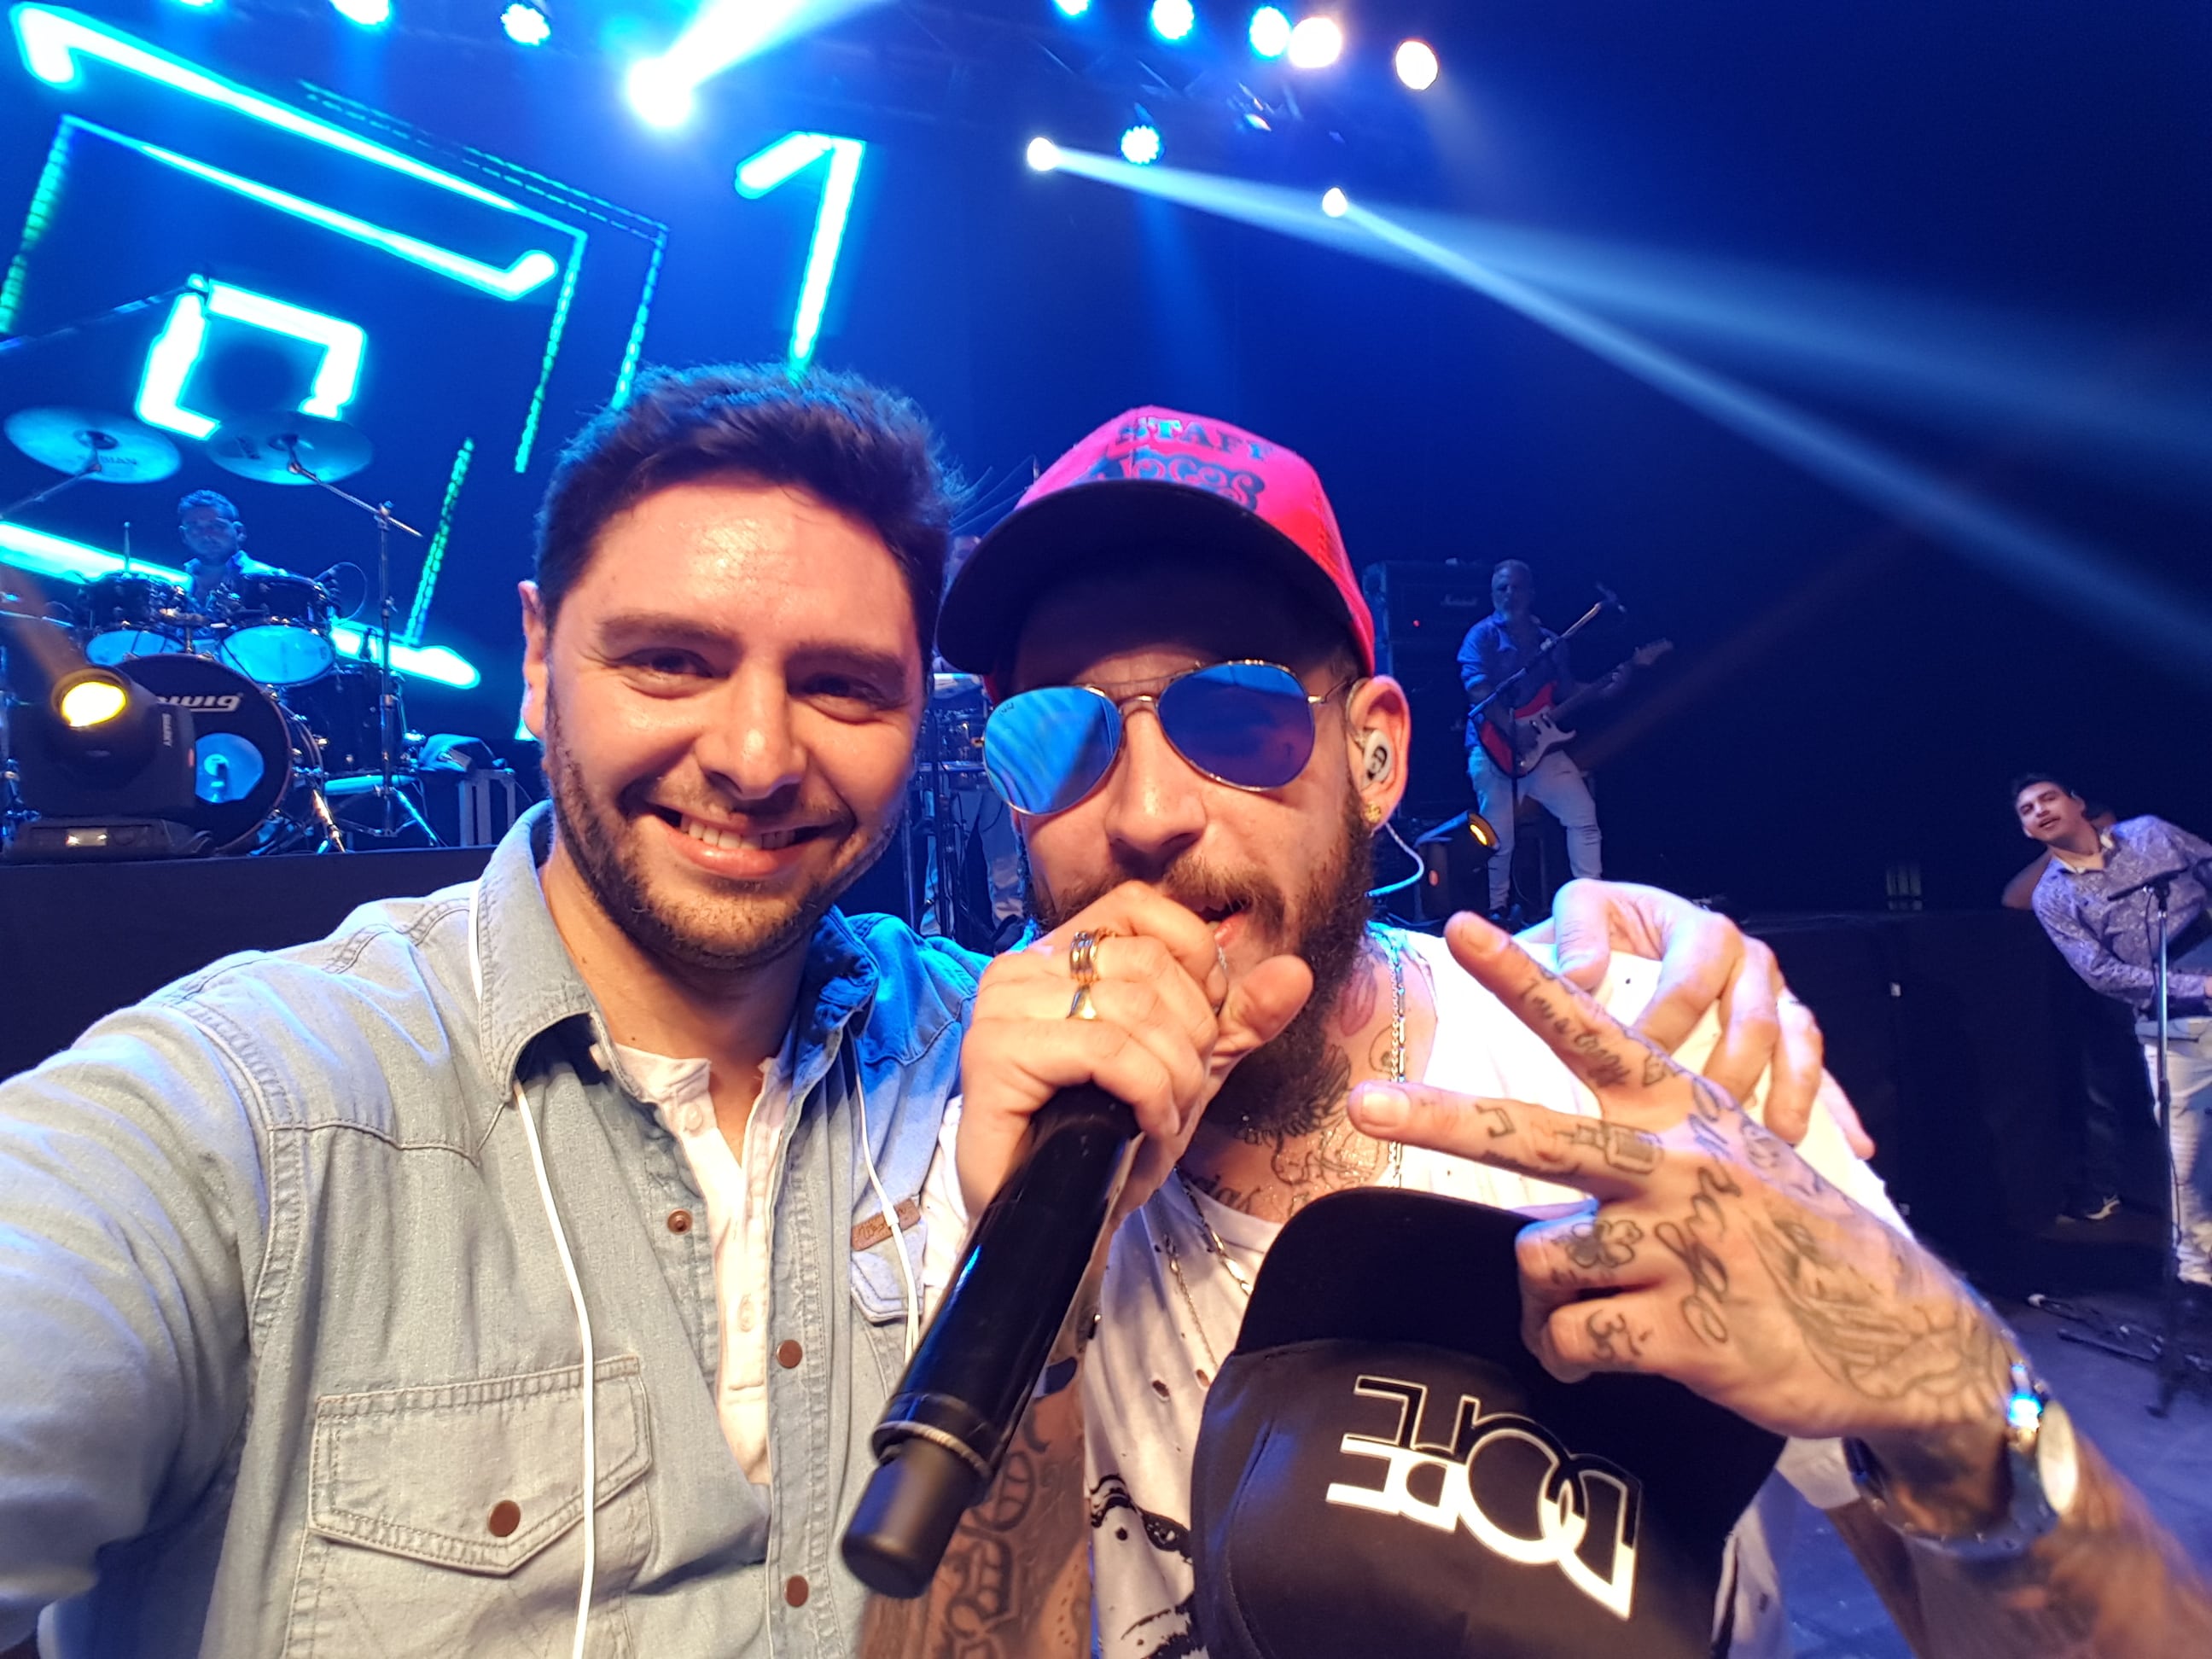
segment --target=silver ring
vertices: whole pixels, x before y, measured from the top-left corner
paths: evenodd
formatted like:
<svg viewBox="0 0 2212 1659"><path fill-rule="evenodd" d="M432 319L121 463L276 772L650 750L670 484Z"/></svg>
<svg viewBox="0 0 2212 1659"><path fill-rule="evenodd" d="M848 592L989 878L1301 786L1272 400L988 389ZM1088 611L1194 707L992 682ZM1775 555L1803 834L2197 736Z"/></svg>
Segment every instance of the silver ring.
<svg viewBox="0 0 2212 1659"><path fill-rule="evenodd" d="M1071 1019L1097 1020L1099 1015L1091 1000L1090 983L1079 983L1076 988L1066 1017Z"/></svg>
<svg viewBox="0 0 2212 1659"><path fill-rule="evenodd" d="M1097 961L1097 947L1102 935L1091 930L1079 930L1072 940L1068 959L1069 971L1079 987L1086 988L1096 984L1101 977Z"/></svg>

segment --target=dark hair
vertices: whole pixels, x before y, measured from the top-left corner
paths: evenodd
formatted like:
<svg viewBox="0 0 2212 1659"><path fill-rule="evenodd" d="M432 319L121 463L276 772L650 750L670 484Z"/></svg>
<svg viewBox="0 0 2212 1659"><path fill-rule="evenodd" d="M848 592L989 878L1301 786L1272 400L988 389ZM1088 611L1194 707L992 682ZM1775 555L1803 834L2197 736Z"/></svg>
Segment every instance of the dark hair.
<svg viewBox="0 0 2212 1659"><path fill-rule="evenodd" d="M1518 558L1508 558L1498 562L1492 568L1491 576L1493 582L1499 574L1509 569L1517 570L1533 581L1533 571L1526 562Z"/></svg>
<svg viewBox="0 0 2212 1659"><path fill-rule="evenodd" d="M709 365L684 369L651 369L640 375L627 402L598 415L562 453L538 517L535 577L549 624L590 560L599 532L611 519L655 490L703 475L732 471L774 484L796 485L872 527L884 541L908 586L925 667L933 650L957 482L941 464L933 432L915 405L854 375L817 371L794 381L781 365Z"/></svg>
<svg viewBox="0 0 2212 1659"><path fill-rule="evenodd" d="M2059 787L2064 793L2077 799L2083 799L2079 792L2054 775L2045 772L2032 771L2017 775L2012 781L2008 793L2008 802L2016 811L2020 794L2029 788L2048 784Z"/></svg>
<svg viewBox="0 0 2212 1659"><path fill-rule="evenodd" d="M227 497L212 489L199 489L188 494L179 501L177 510L179 515L195 507L211 507L220 510L226 519L236 524L240 519L234 504Z"/></svg>

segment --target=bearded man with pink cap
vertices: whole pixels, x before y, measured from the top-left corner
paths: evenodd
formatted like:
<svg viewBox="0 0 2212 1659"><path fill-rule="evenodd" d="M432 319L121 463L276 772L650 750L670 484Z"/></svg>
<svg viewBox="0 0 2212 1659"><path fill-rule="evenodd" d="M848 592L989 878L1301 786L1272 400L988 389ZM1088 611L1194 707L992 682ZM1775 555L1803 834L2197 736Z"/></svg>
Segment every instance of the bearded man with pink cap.
<svg viewBox="0 0 2212 1659"><path fill-rule="evenodd" d="M1192 1555L1192 1460L1210 1386L1234 1351L1254 1281L1276 1235L1312 1202L1354 1188L1397 1188L1531 1214L1516 1252L1527 1347L1559 1378L1613 1370L1670 1379L1786 1443L1779 1471L1844 1526L1916 1637L1971 1631L1979 1653L2212 1651L2212 1600L2135 1495L2071 1427L1999 1320L1911 1236L1844 1133L1849 1107L1791 1043L1772 1066L1660 984L1658 963L1615 954L1593 996L1555 971L1548 953L1463 915L1440 940L1380 925L1370 913L1371 838L1402 798L1411 718L1403 689L1376 671L1373 632L1334 514L1315 470L1284 447L1220 420L1146 407L1109 421L1062 456L975 550L946 596L940 648L992 691L985 763L1022 826L1042 935L987 970L963 1052L964 1102L945 1137L969 1214L998 1189L1032 1112L1060 1089L1094 1082L1129 1103L1145 1132L1090 1306L1072 1321L1045 1389L1076 1376L1082 1439L1048 1431L1048 1401L906 1629L910 1646L957 1631L970 1652L1097 1649L1116 1659L1186 1659L1208 1651ZM1768 1528L1793 1502L1772 1480L1738 1522L1708 1633L1716 1650L1765 1656L1790 1647ZM1400 1267L1449 1304L1461 1263L1420 1258ZM1068 1594L1088 1552L1092 1617ZM1512 1538L1475 1535L1464 1547L1512 1556ZM1809 1018L1785 997L1778 1018L1792 1031Z"/></svg>

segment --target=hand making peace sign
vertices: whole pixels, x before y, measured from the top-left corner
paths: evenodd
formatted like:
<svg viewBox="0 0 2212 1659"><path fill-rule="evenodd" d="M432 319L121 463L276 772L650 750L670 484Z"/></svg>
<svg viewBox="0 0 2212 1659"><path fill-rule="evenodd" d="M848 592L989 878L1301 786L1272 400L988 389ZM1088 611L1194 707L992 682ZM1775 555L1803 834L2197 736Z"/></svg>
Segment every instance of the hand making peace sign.
<svg viewBox="0 0 2212 1659"><path fill-rule="evenodd" d="M2006 1389L2008 1356L1999 1327L1972 1292L1917 1243L1853 1203L1711 1081L1687 1070L1479 918L1460 915L1446 932L1455 958L1548 1044L1598 1098L1599 1118L1413 1085L1367 1085L1352 1094L1351 1118L1363 1131L1579 1188L1596 1200L1589 1210L1526 1228L1518 1239L1526 1340L1549 1370L1568 1380L1597 1369L1663 1374L1776 1433L1887 1439L1956 1425L1995 1424Z"/></svg>

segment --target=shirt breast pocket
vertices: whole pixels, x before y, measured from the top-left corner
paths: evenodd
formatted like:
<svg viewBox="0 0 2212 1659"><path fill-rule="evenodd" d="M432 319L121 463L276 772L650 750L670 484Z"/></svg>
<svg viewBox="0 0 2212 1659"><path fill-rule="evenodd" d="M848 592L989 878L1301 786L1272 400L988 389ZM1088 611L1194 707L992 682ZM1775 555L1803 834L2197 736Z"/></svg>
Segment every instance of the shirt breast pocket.
<svg viewBox="0 0 2212 1659"><path fill-rule="evenodd" d="M316 1401L312 1438L308 1523L285 1650L286 1655L538 1655L567 1649L582 1574L581 1366L438 1386L321 1397ZM623 1355L595 1365L595 1603L588 1651L622 1656L631 1651L617 1599L641 1570L652 1537L647 1476L653 1455L641 1360Z"/></svg>

